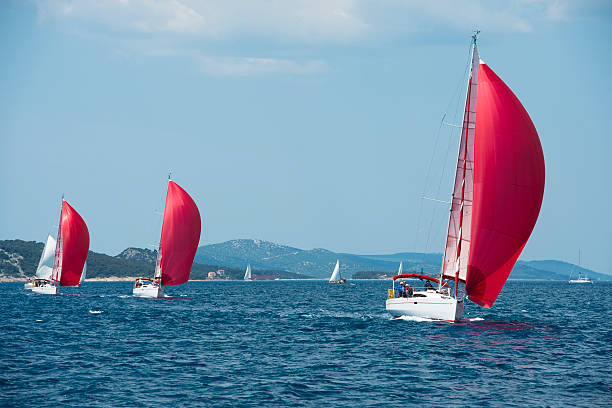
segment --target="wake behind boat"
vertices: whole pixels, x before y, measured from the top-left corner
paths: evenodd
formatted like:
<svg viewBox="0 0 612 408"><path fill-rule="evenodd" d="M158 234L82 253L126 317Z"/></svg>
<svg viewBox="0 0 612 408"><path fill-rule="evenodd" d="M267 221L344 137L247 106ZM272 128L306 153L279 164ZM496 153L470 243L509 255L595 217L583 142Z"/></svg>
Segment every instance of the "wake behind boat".
<svg viewBox="0 0 612 408"><path fill-rule="evenodd" d="M472 45L471 70L468 85L447 237L440 278L416 277L438 283L438 289L412 292L398 299L394 290L389 292L385 308L394 316L406 315L454 321L461 318L465 298L487 309L493 305L531 233L538 217L543 197L545 174L543 153L536 129L521 103L503 81L480 59L474 34ZM449 282L453 284L453 290L446 290ZM459 284L464 284L460 293Z"/></svg>
<svg viewBox="0 0 612 408"><path fill-rule="evenodd" d="M135 282L132 295L140 297L164 297L163 287L183 284L188 281L201 233L201 220L199 211L193 199L177 184L169 179L163 218L161 237L157 257L154 278L138 278Z"/></svg>
<svg viewBox="0 0 612 408"><path fill-rule="evenodd" d="M341 277L340 271L339 260L337 260L334 269L330 278L329 281L330 284L346 284L346 279Z"/></svg>
<svg viewBox="0 0 612 408"><path fill-rule="evenodd" d="M62 206L58 231L58 237L56 241L50 234L47 238L34 279L28 281L24 286L36 293L43 294L58 294L60 286L79 286L82 281L85 270L85 265L89 247L89 234L86 224L78 213L62 198Z"/></svg>

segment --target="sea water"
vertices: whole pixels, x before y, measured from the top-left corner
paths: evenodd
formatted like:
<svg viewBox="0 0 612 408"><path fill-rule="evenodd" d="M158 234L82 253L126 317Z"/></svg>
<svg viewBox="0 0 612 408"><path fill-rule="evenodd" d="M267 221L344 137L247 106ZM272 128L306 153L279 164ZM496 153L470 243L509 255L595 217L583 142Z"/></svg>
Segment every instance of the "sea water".
<svg viewBox="0 0 612 408"><path fill-rule="evenodd" d="M572 285L562 282L508 282L491 310L466 302L465 323L450 323L391 318L384 310L389 281L356 281L346 285L331 285L321 281L275 281L229 282L194 282L165 289L169 299L144 299L131 297L131 282L87 283L82 288L62 288L62 296L37 295L23 289L23 284L0 283L0 404L6 406L142 407L239 406L332 406L336 407L463 406L493 407L502 406L612 406L612 333L611 326L612 284Z"/></svg>

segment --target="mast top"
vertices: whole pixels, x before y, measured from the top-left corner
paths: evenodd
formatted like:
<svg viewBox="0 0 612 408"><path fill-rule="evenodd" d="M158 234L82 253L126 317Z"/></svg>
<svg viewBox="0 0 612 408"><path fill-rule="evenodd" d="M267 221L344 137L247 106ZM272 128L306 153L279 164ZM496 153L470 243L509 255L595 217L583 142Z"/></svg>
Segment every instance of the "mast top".
<svg viewBox="0 0 612 408"><path fill-rule="evenodd" d="M473 32L472 38L473 40L474 45L475 44L476 44L478 37L478 35L481 31L477 29Z"/></svg>
<svg viewBox="0 0 612 408"><path fill-rule="evenodd" d="M171 176L172 172L171 169L168 173L168 180L171 180Z"/></svg>

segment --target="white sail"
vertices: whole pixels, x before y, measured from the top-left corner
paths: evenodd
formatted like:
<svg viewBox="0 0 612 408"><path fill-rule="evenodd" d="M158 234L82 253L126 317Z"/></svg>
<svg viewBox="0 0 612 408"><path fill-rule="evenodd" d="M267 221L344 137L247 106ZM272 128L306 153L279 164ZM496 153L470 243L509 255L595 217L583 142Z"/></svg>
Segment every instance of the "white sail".
<svg viewBox="0 0 612 408"><path fill-rule="evenodd" d="M397 275L401 275L403 272L403 262L400 262L400 264L398 270Z"/></svg>
<svg viewBox="0 0 612 408"><path fill-rule="evenodd" d="M251 268L250 264L248 264L245 272L244 279L245 280L252 280L252 277Z"/></svg>
<svg viewBox="0 0 612 408"><path fill-rule="evenodd" d="M329 282L338 282L342 280L342 278L340 274L339 265L339 260L337 260L332 274L330 278Z"/></svg>
<svg viewBox="0 0 612 408"><path fill-rule="evenodd" d="M79 286L84 282L86 275L87 265L86 261L83 268L83 271L79 282Z"/></svg>
<svg viewBox="0 0 612 408"><path fill-rule="evenodd" d="M50 279L52 275L56 245L56 240L49 234L43 250L36 272L36 278L41 279Z"/></svg>

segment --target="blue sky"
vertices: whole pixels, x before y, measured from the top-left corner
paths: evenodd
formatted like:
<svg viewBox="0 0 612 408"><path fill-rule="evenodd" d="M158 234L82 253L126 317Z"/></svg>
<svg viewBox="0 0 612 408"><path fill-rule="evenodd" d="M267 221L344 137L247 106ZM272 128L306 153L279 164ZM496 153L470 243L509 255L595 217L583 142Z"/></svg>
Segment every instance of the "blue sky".
<svg viewBox="0 0 612 408"><path fill-rule="evenodd" d="M364 253L442 251L448 213L446 206L419 199L422 194L446 201L450 195L458 138L455 129L439 126L443 113L452 120L461 108L471 30L481 28L480 56L506 81L529 111L542 140L547 170L545 197L539 221L523 253L523 259L560 259L576 262L579 248L584 266L612 274L607 255L612 252L611 187L607 162L612 150L609 132L612 54L612 7L605 1L379 1L337 0L315 1L162 1L140 0L42 1L3 1L0 6L0 88L0 162L2 199L0 203L0 239L43 240L57 222L62 192L89 225L92 250L115 254L129 246L145 247L157 242L167 172L196 199L203 218L202 245L237 238L258 238L305 248L322 247L337 251Z"/></svg>

